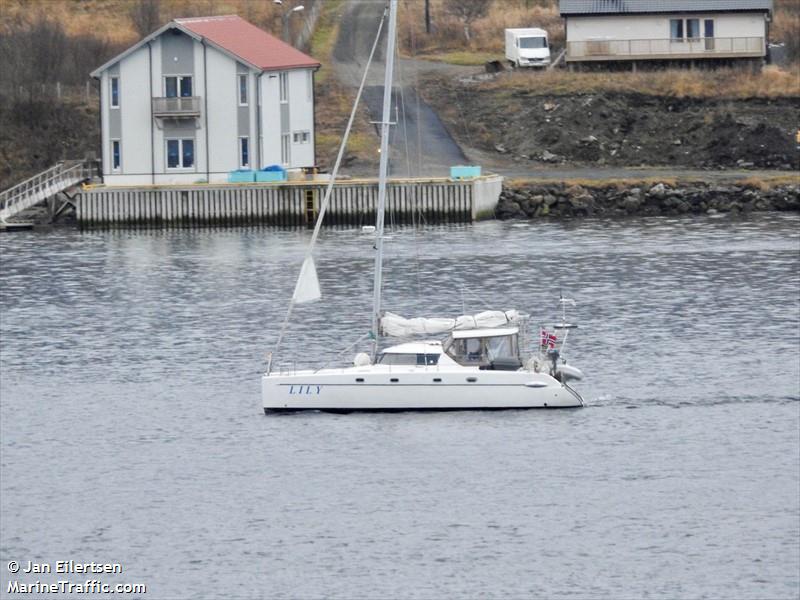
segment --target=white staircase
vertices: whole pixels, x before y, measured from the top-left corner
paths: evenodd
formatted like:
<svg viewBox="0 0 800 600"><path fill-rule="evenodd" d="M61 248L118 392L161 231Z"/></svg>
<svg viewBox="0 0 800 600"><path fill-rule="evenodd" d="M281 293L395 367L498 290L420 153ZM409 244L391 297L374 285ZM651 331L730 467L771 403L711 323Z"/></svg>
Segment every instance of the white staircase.
<svg viewBox="0 0 800 600"><path fill-rule="evenodd" d="M19 213L55 195L90 179L94 170L83 161L64 161L0 193L0 227L6 225L10 219Z"/></svg>

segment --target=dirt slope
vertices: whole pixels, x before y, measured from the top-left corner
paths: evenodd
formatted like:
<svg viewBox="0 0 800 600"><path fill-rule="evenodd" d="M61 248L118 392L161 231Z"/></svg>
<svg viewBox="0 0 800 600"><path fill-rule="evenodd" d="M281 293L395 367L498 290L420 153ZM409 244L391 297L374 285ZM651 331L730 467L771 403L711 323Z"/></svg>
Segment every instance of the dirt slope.
<svg viewBox="0 0 800 600"><path fill-rule="evenodd" d="M555 95L532 90L483 89L479 86L447 78L429 78L424 91L425 99L436 109L450 131L463 146L511 160L548 164L599 166L683 166L710 168L751 167L790 170L799 167L795 138L798 125L798 98L732 100L718 99L690 99L622 93Z"/></svg>

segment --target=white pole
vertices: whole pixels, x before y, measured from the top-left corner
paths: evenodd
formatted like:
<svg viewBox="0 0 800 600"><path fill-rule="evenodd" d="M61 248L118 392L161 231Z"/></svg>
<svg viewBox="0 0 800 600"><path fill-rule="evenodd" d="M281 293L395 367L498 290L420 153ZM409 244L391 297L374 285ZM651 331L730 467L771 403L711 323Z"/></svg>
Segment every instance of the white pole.
<svg viewBox="0 0 800 600"><path fill-rule="evenodd" d="M373 315L372 332L374 336L372 356L373 362L376 360L379 343L379 332L381 313L382 270L384 218L386 199L389 152L389 142L393 73L395 50L397 0L390 0L389 24L385 57L386 68L385 73L383 106L381 128L381 150L379 176L379 189L376 226L376 245L375 272L373 296Z"/></svg>

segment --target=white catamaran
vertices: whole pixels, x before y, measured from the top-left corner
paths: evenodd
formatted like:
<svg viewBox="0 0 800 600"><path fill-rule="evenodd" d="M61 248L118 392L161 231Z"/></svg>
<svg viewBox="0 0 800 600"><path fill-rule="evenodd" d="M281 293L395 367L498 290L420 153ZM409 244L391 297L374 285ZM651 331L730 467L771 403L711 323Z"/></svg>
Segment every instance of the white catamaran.
<svg viewBox="0 0 800 600"><path fill-rule="evenodd" d="M406 319L382 310L381 299L385 208L389 152L388 148L396 33L397 0L389 0L388 27L382 120L378 207L375 231L375 263L372 326L372 356L357 354L352 367L286 371L272 368L272 354L262 379L262 398L265 412L308 410L341 411L447 410L580 407L584 404L579 394L567 384L568 379L581 379L582 373L563 360L563 349L571 326L566 321L565 307L573 301L562 298L562 322L554 327L564 332L558 349L555 335L542 331L538 352L529 355L528 315L514 311L492 311L450 319ZM280 345L294 304L319 299L320 291L313 259L313 252L371 61L378 43L382 20L370 56L306 255L276 348ZM380 350L380 336L404 337L447 334L445 340L409 342Z"/></svg>

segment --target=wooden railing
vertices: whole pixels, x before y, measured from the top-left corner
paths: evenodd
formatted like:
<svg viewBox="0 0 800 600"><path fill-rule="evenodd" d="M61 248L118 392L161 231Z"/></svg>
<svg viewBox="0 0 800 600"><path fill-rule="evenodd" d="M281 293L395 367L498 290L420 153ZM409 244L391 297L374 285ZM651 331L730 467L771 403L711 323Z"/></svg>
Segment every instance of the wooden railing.
<svg viewBox="0 0 800 600"><path fill-rule="evenodd" d="M156 97L152 98L152 108L154 117L200 117L200 111L201 97Z"/></svg>
<svg viewBox="0 0 800 600"><path fill-rule="evenodd" d="M690 58L729 57L756 57L765 55L764 37L718 37L712 38L661 39L594 40L576 41L567 42L567 60L607 60Z"/></svg>

